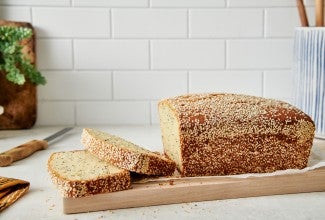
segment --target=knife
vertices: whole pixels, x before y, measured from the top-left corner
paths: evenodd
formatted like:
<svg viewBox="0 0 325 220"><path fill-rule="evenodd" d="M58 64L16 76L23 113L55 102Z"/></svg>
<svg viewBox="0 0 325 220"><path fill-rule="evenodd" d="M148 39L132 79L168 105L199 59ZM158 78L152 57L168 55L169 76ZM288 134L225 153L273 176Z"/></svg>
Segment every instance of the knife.
<svg viewBox="0 0 325 220"><path fill-rule="evenodd" d="M48 143L58 137L73 129L73 127L69 127L61 130L47 137L42 140L32 140L2 153L0 153L0 167L8 166L14 162L25 158L36 152L36 151L45 149L48 147Z"/></svg>

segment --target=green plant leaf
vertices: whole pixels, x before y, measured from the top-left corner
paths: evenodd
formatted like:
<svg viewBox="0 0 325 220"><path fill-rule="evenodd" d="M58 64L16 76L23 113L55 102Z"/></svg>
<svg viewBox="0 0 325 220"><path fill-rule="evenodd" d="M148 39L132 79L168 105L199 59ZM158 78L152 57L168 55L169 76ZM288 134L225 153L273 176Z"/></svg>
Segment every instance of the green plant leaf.
<svg viewBox="0 0 325 220"><path fill-rule="evenodd" d="M0 29L0 41L15 42L20 41L24 39L28 38L32 36L32 30L29 28L21 27L5 26L1 26Z"/></svg>
<svg viewBox="0 0 325 220"><path fill-rule="evenodd" d="M0 70L6 71L6 76L7 80L16 84L20 85L24 84L27 78L33 83L37 85L42 84L43 86L46 82L44 77L31 63L24 55L22 52L22 46L18 43L23 40L31 37L33 33L30 28L20 27L4 26L0 26Z"/></svg>
<svg viewBox="0 0 325 220"><path fill-rule="evenodd" d="M18 68L11 68L10 71L7 72L6 76L7 80L8 80L14 83L19 85L23 85L24 84L26 80L25 81L25 76L22 74L20 72Z"/></svg>
<svg viewBox="0 0 325 220"><path fill-rule="evenodd" d="M46 80L44 76L42 76L40 72L36 70L32 64L27 60L22 60L21 67L25 73L26 75L31 81L32 82L36 84L40 84L42 85L46 84Z"/></svg>

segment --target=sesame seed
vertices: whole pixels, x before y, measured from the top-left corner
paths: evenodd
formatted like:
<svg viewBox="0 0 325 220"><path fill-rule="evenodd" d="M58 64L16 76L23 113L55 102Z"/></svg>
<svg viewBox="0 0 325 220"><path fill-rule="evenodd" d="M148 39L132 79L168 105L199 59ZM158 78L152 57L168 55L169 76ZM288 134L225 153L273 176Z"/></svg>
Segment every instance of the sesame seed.
<svg viewBox="0 0 325 220"><path fill-rule="evenodd" d="M91 155L87 151L77 150L76 151L58 152L52 154L48 161L48 169L53 183L57 186L63 197L70 197L75 198L93 195L101 193L105 193L129 189L131 180L129 171L115 167L106 163ZM74 167L71 171L67 166Z"/></svg>
<svg viewBox="0 0 325 220"><path fill-rule="evenodd" d="M159 154L154 153L124 139L107 133L92 129L84 128L82 134L81 141L82 143L88 151L97 157L110 163L118 167L120 167L130 171L142 174L153 175L168 176L173 174L176 167L175 162Z"/></svg>
<svg viewBox="0 0 325 220"><path fill-rule="evenodd" d="M257 173L296 168L301 169L306 167L315 131L315 124L308 115L290 104L276 100L244 95L228 94L193 94L162 100L159 104L160 120L165 154L176 162L178 168L183 176L224 175L247 173Z"/></svg>

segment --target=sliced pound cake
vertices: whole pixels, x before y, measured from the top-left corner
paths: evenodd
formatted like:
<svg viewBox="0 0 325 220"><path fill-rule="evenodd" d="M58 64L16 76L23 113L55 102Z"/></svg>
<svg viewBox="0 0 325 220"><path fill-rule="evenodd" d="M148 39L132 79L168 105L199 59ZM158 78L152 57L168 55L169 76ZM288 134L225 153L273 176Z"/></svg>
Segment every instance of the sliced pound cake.
<svg viewBox="0 0 325 220"><path fill-rule="evenodd" d="M121 169L101 160L84 150L77 150L75 151L61 152L53 153L48 160L48 169L53 183L57 185L58 188L64 197L72 197L74 198L98 194L123 190L130 188L130 174L128 170Z"/></svg>
<svg viewBox="0 0 325 220"><path fill-rule="evenodd" d="M153 175L168 176L173 174L177 165L172 161L158 154L154 153L128 141L116 136L100 131L92 129L85 128L82 134L81 141L87 150L97 157L106 161L114 165L125 169L131 171L142 174Z"/></svg>

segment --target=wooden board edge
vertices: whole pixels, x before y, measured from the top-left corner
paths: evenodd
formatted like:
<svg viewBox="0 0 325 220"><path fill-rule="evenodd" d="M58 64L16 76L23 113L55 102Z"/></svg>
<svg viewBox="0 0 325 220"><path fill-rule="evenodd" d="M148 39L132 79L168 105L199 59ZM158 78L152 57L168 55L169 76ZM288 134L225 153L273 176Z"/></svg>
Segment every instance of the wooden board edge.
<svg viewBox="0 0 325 220"><path fill-rule="evenodd" d="M112 193L102 194L87 197L72 199L74 198L63 198L63 212L67 214L95 211L137 207L180 203L240 198L262 196L314 192L325 191L325 167L297 174L290 174L273 176L241 178L221 177L212 177L211 179L199 178L194 181L175 180L172 184L167 180L163 182L135 184L132 189Z"/></svg>

